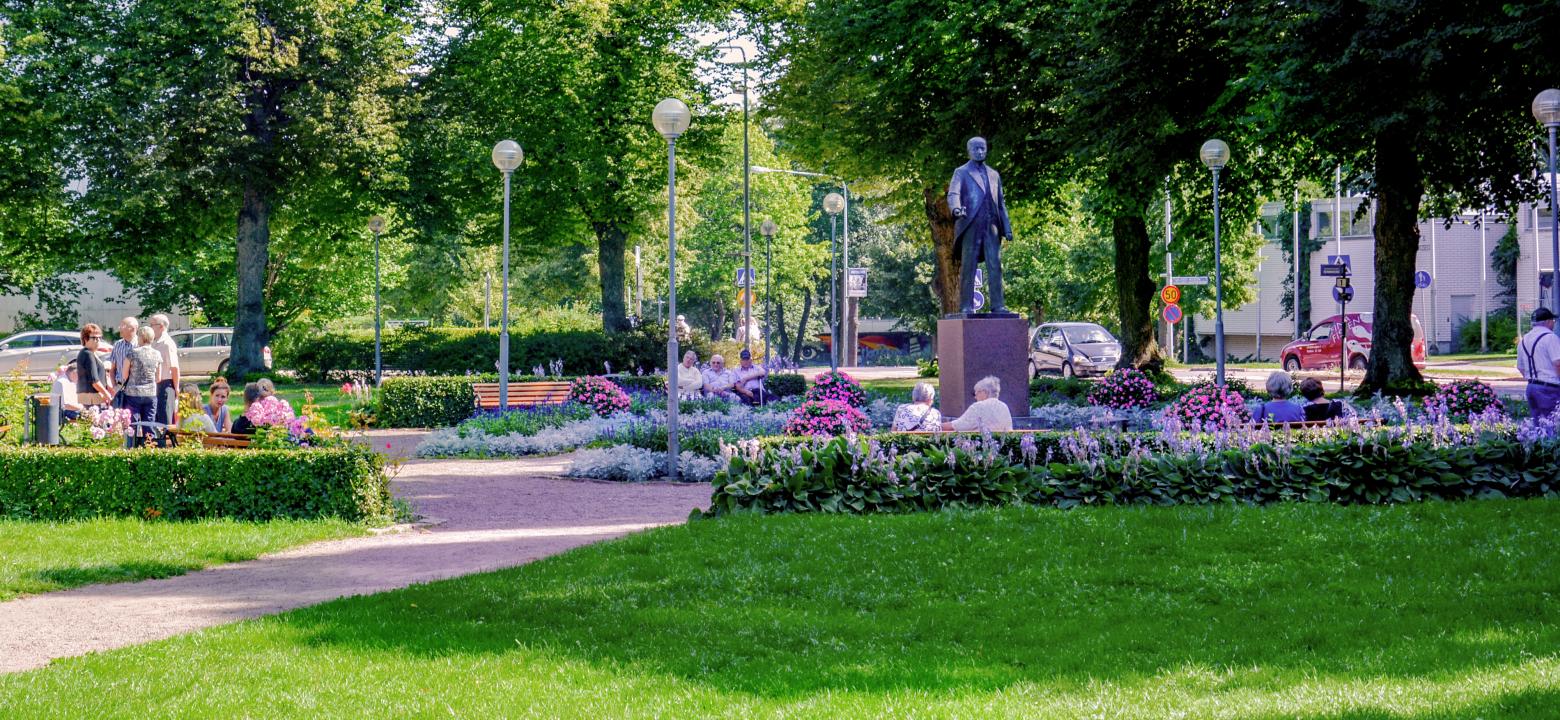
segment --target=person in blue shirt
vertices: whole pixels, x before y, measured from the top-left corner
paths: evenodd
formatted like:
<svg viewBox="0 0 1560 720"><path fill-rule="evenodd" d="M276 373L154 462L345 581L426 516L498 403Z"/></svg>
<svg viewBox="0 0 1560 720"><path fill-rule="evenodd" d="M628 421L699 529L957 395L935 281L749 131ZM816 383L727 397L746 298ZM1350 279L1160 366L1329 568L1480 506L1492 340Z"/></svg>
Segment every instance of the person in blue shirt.
<svg viewBox="0 0 1560 720"><path fill-rule="evenodd" d="M1265 387L1272 399L1261 406L1256 415L1256 422L1279 423L1301 422L1305 420L1303 408L1288 400L1293 390L1293 382L1287 372L1275 371L1268 376Z"/></svg>

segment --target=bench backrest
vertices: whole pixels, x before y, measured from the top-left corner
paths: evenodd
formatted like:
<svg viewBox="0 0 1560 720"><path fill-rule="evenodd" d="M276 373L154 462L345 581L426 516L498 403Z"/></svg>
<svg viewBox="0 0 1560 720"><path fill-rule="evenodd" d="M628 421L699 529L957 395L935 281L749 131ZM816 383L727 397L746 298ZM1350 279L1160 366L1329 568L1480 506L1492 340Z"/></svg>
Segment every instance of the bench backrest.
<svg viewBox="0 0 1560 720"><path fill-rule="evenodd" d="M199 437L204 448L212 449L223 448L234 449L247 449L251 447L253 436L248 434L215 432L209 433L198 433L170 428L168 434L180 440L187 438Z"/></svg>
<svg viewBox="0 0 1560 720"><path fill-rule="evenodd" d="M511 383L508 388L509 399L508 406L517 406L562 404L568 398L571 382L540 381L538 382ZM495 408L500 406L499 385L495 383L478 383L472 385L478 407Z"/></svg>

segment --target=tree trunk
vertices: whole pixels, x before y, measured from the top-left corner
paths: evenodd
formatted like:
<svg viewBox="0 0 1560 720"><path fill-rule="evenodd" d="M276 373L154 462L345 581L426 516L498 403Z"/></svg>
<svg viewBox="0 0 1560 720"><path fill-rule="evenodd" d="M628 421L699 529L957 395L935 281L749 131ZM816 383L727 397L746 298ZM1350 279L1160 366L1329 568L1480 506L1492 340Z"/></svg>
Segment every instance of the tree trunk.
<svg viewBox="0 0 1560 720"><path fill-rule="evenodd" d="M790 354L790 334L787 330L785 324L784 303L776 302L774 306L774 333L778 351L776 355L781 358L787 358Z"/></svg>
<svg viewBox="0 0 1560 720"><path fill-rule="evenodd" d="M726 326L727 314L727 305L723 296L718 301L718 311L713 329L710 336L712 341L718 341L724 339L724 331Z"/></svg>
<svg viewBox="0 0 1560 720"><path fill-rule="evenodd" d="M1413 329L1411 319L1417 253L1419 248L1418 212L1424 190L1423 176L1412 133L1398 129L1379 134L1376 143L1375 171L1378 197L1378 209L1373 230L1375 239L1375 293L1371 360L1357 394L1366 397L1395 383L1423 380L1412 360Z"/></svg>
<svg viewBox="0 0 1560 720"><path fill-rule="evenodd" d="M598 266L600 281L603 323L604 330L609 333L628 329L625 300L625 257L627 234L619 225L607 223L596 224L595 231L598 243Z"/></svg>
<svg viewBox="0 0 1560 720"><path fill-rule="evenodd" d="M943 314L950 314L959 312L959 291L960 261L954 252L955 232L955 219L948 207L945 188L933 187L923 188L924 209L929 224L934 252L934 275L933 290Z"/></svg>
<svg viewBox="0 0 1560 720"><path fill-rule="evenodd" d="M1156 326L1151 309L1156 288L1149 271L1151 244L1144 219L1139 215L1118 215L1113 219L1112 228L1116 267L1115 281L1121 329L1122 354L1117 366L1156 369L1162 366L1163 358L1155 336Z"/></svg>
<svg viewBox="0 0 1560 720"><path fill-rule="evenodd" d="M807 329L813 304L812 292L810 288L803 288L804 302L800 320L798 326L792 358L793 362L800 365L802 350L808 339Z"/></svg>
<svg viewBox="0 0 1560 720"><path fill-rule="evenodd" d="M247 180L243 192L242 205L238 216L236 268L237 272L237 300L230 368L233 380L242 380L247 373L264 370L262 351L269 339L265 313L264 291L269 259L269 227L270 195L255 180Z"/></svg>

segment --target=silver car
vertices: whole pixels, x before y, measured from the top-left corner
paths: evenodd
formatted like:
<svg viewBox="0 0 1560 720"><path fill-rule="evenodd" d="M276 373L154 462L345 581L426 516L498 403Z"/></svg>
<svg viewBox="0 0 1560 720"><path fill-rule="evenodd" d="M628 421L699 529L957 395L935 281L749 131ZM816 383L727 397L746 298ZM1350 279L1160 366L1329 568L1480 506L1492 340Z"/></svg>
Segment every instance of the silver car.
<svg viewBox="0 0 1560 720"><path fill-rule="evenodd" d="M1030 349L1030 377L1045 372L1054 372L1066 377L1100 375L1115 367L1121 355L1121 347L1117 339L1100 325L1084 322L1043 323L1033 331Z"/></svg>
<svg viewBox="0 0 1560 720"><path fill-rule="evenodd" d="M74 359L82 348L79 332L61 331L28 331L12 335L0 341L0 376L7 376L14 372L20 372L23 377L30 380L46 379L57 368Z"/></svg>
<svg viewBox="0 0 1560 720"><path fill-rule="evenodd" d="M178 347L180 370L183 375L196 376L206 376L226 373L230 358L233 328L197 328L188 330L170 331L169 335ZM272 367L270 347L264 347L262 353L264 366L268 369Z"/></svg>

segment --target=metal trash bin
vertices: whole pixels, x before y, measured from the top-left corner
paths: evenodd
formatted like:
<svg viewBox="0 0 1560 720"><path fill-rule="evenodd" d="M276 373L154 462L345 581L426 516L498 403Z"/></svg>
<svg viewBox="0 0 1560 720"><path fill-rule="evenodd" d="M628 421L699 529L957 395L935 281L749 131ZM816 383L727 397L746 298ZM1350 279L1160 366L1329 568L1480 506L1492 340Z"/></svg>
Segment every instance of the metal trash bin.
<svg viewBox="0 0 1560 720"><path fill-rule="evenodd" d="M59 407L55 406L49 394L31 395L29 402L33 420L33 443L41 445L58 445L60 441L59 431L60 425Z"/></svg>

